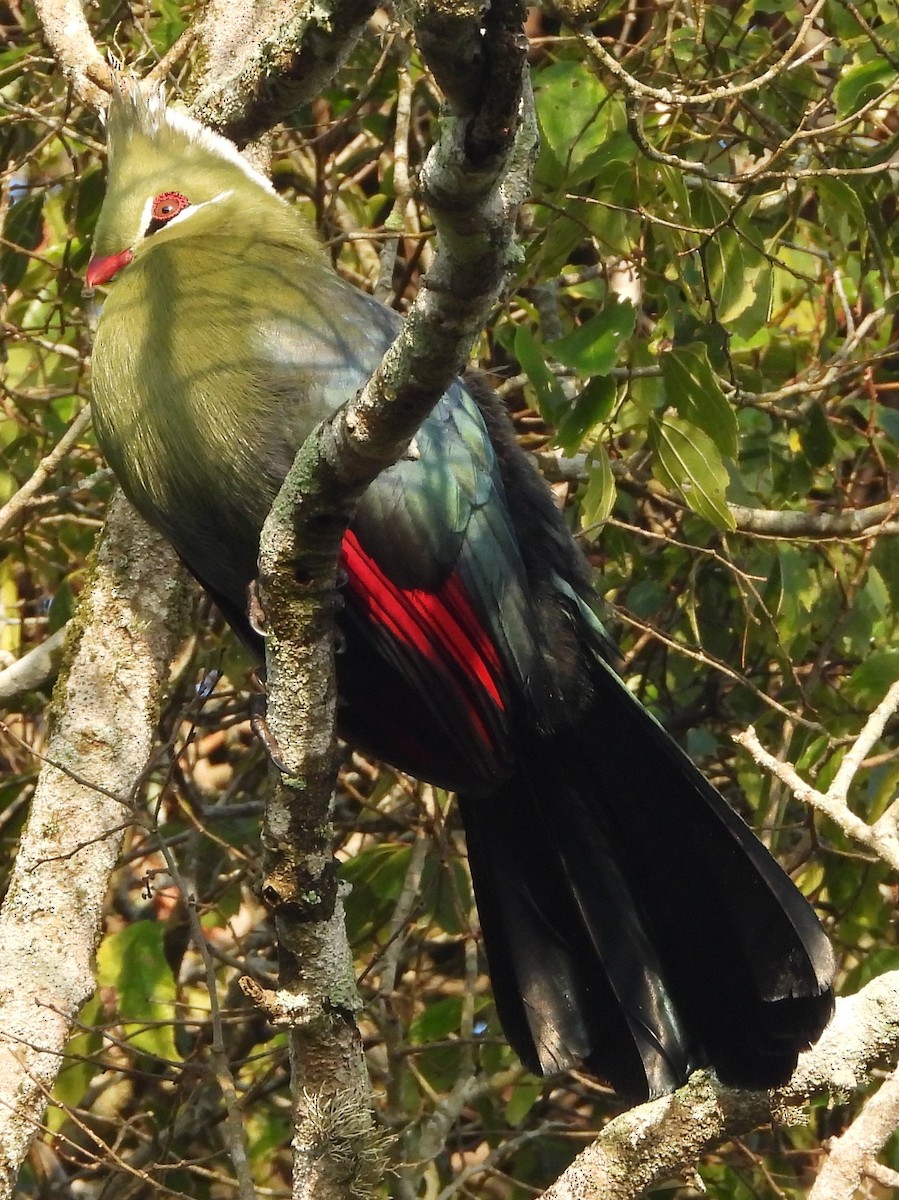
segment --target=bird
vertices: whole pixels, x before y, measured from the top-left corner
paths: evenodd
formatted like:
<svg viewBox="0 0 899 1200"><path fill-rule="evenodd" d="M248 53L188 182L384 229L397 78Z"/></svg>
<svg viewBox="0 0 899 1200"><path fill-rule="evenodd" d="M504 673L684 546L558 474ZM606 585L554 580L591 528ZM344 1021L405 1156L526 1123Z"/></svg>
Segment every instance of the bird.
<svg viewBox="0 0 899 1200"><path fill-rule="evenodd" d="M668 1093L704 1066L729 1085L765 1089L783 1084L832 1016L835 961L831 946L811 906L758 839L621 679L590 568L542 479L518 444L500 399L481 377L467 375L453 382L421 426L407 452L365 491L342 541L338 729L347 742L405 772L457 794L496 1011L508 1042L528 1069L542 1076L581 1068L633 1101ZM277 490L309 432L362 386L395 336L401 317L337 275L309 224L227 140L151 90L117 88L105 113L109 171L85 283L107 288L92 350L92 403L97 440L126 495L149 522L161 530L252 652L262 657L261 640L247 613L247 591L256 576L260 531Z"/></svg>

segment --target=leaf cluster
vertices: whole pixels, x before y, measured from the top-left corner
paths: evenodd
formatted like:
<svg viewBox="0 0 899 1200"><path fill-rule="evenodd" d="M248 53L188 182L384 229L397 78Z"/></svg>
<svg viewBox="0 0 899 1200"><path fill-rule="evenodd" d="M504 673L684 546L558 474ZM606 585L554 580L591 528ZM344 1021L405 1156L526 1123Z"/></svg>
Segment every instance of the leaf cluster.
<svg viewBox="0 0 899 1200"><path fill-rule="evenodd" d="M636 94L551 13L533 12L532 63L542 141L515 277L477 349L594 563L632 684L797 876L832 928L847 991L897 963L887 874L731 747L730 734L754 722L763 740L823 788L867 714L898 675L899 525L890 518L853 537L820 536L814 518L888 502L896 486L899 391L895 287L899 249L892 168L899 122L895 90L899 21L887 0L823 3L805 45L760 89L738 90L781 61L807 11L797 0L708 5L610 2L590 32L635 80L673 93L665 102ZM20 1194L41 1197L59 1175L110 1195L231 1195L222 1099L210 1064L213 1045L223 1044L235 1079L259 1194L289 1194L289 1124L284 1037L249 1006L237 982L244 972L273 987L272 927L256 892L259 796L265 771L246 718L246 662L206 609L177 669L155 759L138 802L144 819L114 884L98 964L100 990L86 1010ZM346 751L334 826L364 1007L361 1020L384 1126L395 1136L396 1195L520 1197L548 1185L617 1102L587 1078L539 1081L524 1073L503 1043L490 998L453 801ZM102 192L101 136L94 117L73 103L41 44L31 8L7 5L0 59L0 276L3 388L0 397L0 506L16 497L88 395L89 312L80 285ZM342 272L404 309L434 252L429 217L403 189L426 155L440 99L402 29L362 41L334 84L274 136L274 185L309 214ZM4 527L0 579L0 668L68 621L111 484L88 434ZM713 1195L800 1196L807 1191L823 1141L850 1120L856 1103L813 1111L808 1129L761 1134L708 1160L702 1174ZM12 856L46 731L49 686L11 707L0 735L0 838ZM191 2L129 7L104 0L89 11L94 33L131 60L155 61L200 15ZM852 804L871 821L893 800L899 772L891 727L857 782ZM211 969L192 944L186 905L194 903L212 955ZM777 513L807 513L806 535L779 535ZM173 85L191 94L190 57L174 65ZM732 93L697 107L689 96L717 86ZM409 97L409 123L397 120L397 94ZM744 515L771 514L763 536Z"/></svg>

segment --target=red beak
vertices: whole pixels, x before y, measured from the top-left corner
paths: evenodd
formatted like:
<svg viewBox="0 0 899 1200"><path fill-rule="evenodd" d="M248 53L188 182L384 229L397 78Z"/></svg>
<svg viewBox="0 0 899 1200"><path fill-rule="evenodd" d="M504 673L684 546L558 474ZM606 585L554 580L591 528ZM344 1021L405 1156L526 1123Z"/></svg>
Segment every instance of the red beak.
<svg viewBox="0 0 899 1200"><path fill-rule="evenodd" d="M133 260L134 254L129 248L116 254L104 257L93 257L88 265L84 281L89 289L109 282L126 266Z"/></svg>

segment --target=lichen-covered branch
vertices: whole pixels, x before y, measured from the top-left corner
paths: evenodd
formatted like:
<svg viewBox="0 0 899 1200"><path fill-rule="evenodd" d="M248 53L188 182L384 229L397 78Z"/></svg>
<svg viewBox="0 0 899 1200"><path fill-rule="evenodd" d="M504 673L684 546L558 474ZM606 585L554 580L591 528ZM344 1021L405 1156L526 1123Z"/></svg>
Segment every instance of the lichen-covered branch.
<svg viewBox="0 0 899 1200"><path fill-rule="evenodd" d="M308 0L298 5L290 0L213 0L207 6L197 32L203 53L206 81L191 106L198 119L225 133L240 145L246 145L322 91L351 52L376 7L376 0Z"/></svg>
<svg viewBox="0 0 899 1200"><path fill-rule="evenodd" d="M438 226L439 251L405 326L366 388L307 440L277 498L262 534L259 592L267 628L268 724L281 772L266 817L264 895L275 910L282 953L282 1001L290 1023L295 1106L295 1197L330 1200L347 1195L369 1171L376 1145L358 1034L352 1018L357 1001L330 850L329 810L335 770L333 747L335 700L333 648L334 587L339 546L356 500L378 472L397 459L430 409L466 361L472 344L506 276L517 207L526 194L536 141L526 70L522 4L494 3L488 37L476 15L469 19L485 43L482 56L457 61L457 73L476 75L464 93L481 97L474 110L448 112L421 180ZM512 56L501 72L496 59Z"/></svg>
<svg viewBox="0 0 899 1200"><path fill-rule="evenodd" d="M86 20L83 4L78 0L34 0L34 8L48 45L79 100L96 110L104 106L113 86L112 71L97 46Z"/></svg>
<svg viewBox="0 0 899 1200"><path fill-rule="evenodd" d="M895 1071L866 1103L861 1112L845 1132L831 1142L828 1156L808 1195L808 1200L851 1200L857 1193L875 1157L899 1126L899 1071ZM893 1179L891 1186L896 1187Z"/></svg>
<svg viewBox="0 0 899 1200"><path fill-rule="evenodd" d="M834 822L845 835L874 853L894 870L899 871L899 802L895 802L871 825L853 812L848 803L848 792L863 762L883 733L887 722L899 708L899 683L894 683L871 715L851 747L845 754L838 770L826 792L819 791L801 777L793 764L776 758L763 748L752 726L733 739L748 751L757 763L787 786L800 801Z"/></svg>
<svg viewBox="0 0 899 1200"><path fill-rule="evenodd" d="M119 497L111 506L90 586L85 589L71 641L71 666L56 695L57 718L8 891L0 915L0 1200L13 1196L17 1171L41 1122L75 1016L94 989L93 957L100 934L102 907L130 817L129 799L149 757L162 687L184 625L186 591L174 552ZM77 779L50 763L75 771Z"/></svg>
<svg viewBox="0 0 899 1200"><path fill-rule="evenodd" d="M899 501L892 499L858 509L848 509L838 512L818 512L806 510L765 510L730 503L728 507L735 520L737 531L767 537L789 539L803 538L824 539L856 538L863 536L894 536L899 533Z"/></svg>
<svg viewBox="0 0 899 1200"><path fill-rule="evenodd" d="M544 1200L635 1200L663 1182L693 1169L705 1150L764 1124L794 1124L805 1122L804 1107L811 1097L828 1092L836 1095L856 1089L878 1063L894 1058L899 1050L899 971L879 976L855 996L838 1000L835 1017L817 1045L802 1055L790 1084L773 1092L744 1092L724 1087L705 1071L694 1074L685 1086L673 1094L631 1109L608 1124L600 1135L544 1194Z"/></svg>

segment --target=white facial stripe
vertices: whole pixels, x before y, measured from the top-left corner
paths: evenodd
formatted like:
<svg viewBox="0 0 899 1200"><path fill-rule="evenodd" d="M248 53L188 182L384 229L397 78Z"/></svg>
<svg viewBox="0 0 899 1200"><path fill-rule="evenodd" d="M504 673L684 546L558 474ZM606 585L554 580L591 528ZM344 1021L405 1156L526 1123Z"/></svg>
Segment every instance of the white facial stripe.
<svg viewBox="0 0 899 1200"><path fill-rule="evenodd" d="M151 196L147 199L142 212L139 227L138 242L142 240L148 227L152 217L152 209L156 198Z"/></svg>
<svg viewBox="0 0 899 1200"><path fill-rule="evenodd" d="M209 200L196 205L190 204L180 212L164 224L157 232L162 232L180 222L184 222L203 209L209 206L225 200L233 194L233 189L228 189ZM156 197L150 197L143 210L141 224L142 236L147 236L146 232L152 219L152 211Z"/></svg>
<svg viewBox="0 0 899 1200"><path fill-rule="evenodd" d="M228 189L209 200L196 205L190 204L169 221L166 223L166 228L173 226L178 223L185 221L203 209L224 200L233 195L233 189Z"/></svg>
<svg viewBox="0 0 899 1200"><path fill-rule="evenodd" d="M240 168L247 176L272 194L277 194L268 178L254 168L241 154L233 143L195 120L179 109L163 107L162 111L166 122L174 129L186 136L192 141Z"/></svg>

